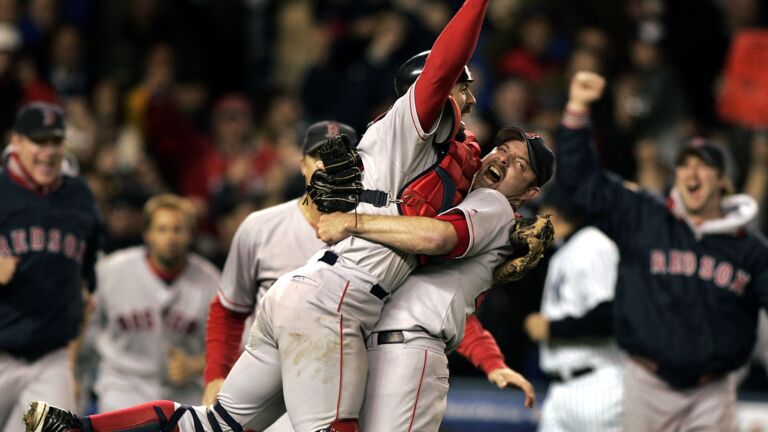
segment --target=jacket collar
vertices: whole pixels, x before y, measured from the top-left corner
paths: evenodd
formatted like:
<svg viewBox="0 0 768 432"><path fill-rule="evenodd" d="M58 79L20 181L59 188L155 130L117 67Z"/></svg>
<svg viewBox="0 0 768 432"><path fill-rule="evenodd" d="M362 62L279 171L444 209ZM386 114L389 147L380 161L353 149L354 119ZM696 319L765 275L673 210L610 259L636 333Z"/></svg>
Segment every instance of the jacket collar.
<svg viewBox="0 0 768 432"><path fill-rule="evenodd" d="M6 156L6 163L5 167L10 178L20 186L39 195L46 195L58 189L63 182L63 176L61 173L59 176L54 182L48 185L41 185L34 181L28 171L23 166L17 155L14 151L10 151Z"/></svg>
<svg viewBox="0 0 768 432"><path fill-rule="evenodd" d="M721 218L707 220L697 226L691 221L687 211L684 207L678 192L673 188L670 193L668 201L668 205L671 211L680 219L686 222L698 239L707 234L727 234L736 235L746 228L749 223L756 217L758 210L758 204L754 199L747 195L743 194L729 195L723 198L721 202L721 208L723 215Z"/></svg>

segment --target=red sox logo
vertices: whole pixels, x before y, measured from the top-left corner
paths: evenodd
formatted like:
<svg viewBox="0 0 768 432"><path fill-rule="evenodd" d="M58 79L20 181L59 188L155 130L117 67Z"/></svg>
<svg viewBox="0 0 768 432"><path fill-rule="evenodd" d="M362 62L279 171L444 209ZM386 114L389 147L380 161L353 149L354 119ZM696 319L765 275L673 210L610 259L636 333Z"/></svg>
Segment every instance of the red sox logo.
<svg viewBox="0 0 768 432"><path fill-rule="evenodd" d="M55 114L53 110L46 107L44 107L40 110L42 111L43 119L43 126L48 127L53 125L55 121Z"/></svg>
<svg viewBox="0 0 768 432"><path fill-rule="evenodd" d="M332 138L337 136L340 132L340 127L338 123L336 122L328 122L327 126L326 137L328 138Z"/></svg>

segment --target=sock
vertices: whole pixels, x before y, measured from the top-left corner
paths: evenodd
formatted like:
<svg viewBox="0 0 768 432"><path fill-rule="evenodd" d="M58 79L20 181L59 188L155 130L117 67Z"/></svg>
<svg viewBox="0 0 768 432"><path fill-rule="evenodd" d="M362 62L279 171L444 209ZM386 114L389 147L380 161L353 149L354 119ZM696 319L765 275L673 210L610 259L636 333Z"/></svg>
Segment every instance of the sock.
<svg viewBox="0 0 768 432"><path fill-rule="evenodd" d="M115 411L79 418L83 426L82 432L156 432L163 426L176 410L174 401L153 401L144 404ZM165 416L161 419L158 414L158 410ZM172 431L179 432L178 425Z"/></svg>

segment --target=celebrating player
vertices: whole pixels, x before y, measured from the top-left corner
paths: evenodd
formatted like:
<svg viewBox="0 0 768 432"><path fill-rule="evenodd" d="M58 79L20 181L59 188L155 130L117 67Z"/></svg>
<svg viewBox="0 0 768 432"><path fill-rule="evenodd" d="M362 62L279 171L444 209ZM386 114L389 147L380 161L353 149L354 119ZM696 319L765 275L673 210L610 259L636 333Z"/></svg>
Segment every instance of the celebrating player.
<svg viewBox="0 0 768 432"><path fill-rule="evenodd" d="M540 357L541 369L549 375L551 381L543 407L539 429L543 432L599 430L604 432L619 431L621 427L623 356L613 340L612 319L613 300L619 257L616 245L598 229L584 224L584 217L557 185L547 190L539 210L543 214L551 214L558 248L549 262L542 299L541 312L530 314L525 321L525 329L532 340L541 342Z"/></svg>
<svg viewBox="0 0 768 432"><path fill-rule="evenodd" d="M744 195L727 195L729 184L725 170L724 154L717 145L702 139L693 139L678 155L674 185L666 204L648 194L630 191L603 173L589 144L589 105L601 96L605 83L603 78L593 73L579 72L572 79L568 104L558 138L558 182L587 212L589 220L616 242L621 256L615 302L615 330L618 343L629 355L625 375L623 431L708 429L713 430L735 430L735 391L728 374L746 362L754 346L759 306L768 307L768 243L747 226L758 210L755 201Z"/></svg>
<svg viewBox="0 0 768 432"><path fill-rule="evenodd" d="M277 278L303 265L312 255L323 247L324 243L318 239L314 228L320 215L310 197L306 196L251 214L240 226L233 240L223 273L223 282L217 296L211 305L207 331L206 367L204 377L206 384L203 404L208 405L214 403L225 379L241 352L241 341L246 320ZM308 184L317 167L319 147L328 139L344 133L349 138L352 145L357 145L357 135L352 127L335 121L322 121L312 124L306 131L302 145L301 172ZM274 416L265 411L262 415L264 425L271 424L270 418L276 419L286 411L281 397L273 408ZM291 429L281 419L280 429Z"/></svg>
<svg viewBox="0 0 768 432"><path fill-rule="evenodd" d="M83 317L83 282L91 292L95 288L94 265L102 236L102 226L92 192L81 179L62 175L63 143L65 128L63 113L57 106L39 102L27 105L21 109L16 119L10 141L11 145L0 180L0 311L0 385L3 389L0 399L0 430L10 432L19 430L19 418L29 400L44 397L64 407L75 408L74 379L67 345L78 335Z"/></svg>
<svg viewBox="0 0 768 432"><path fill-rule="evenodd" d="M188 252L197 221L191 202L176 196L167 194L154 197L144 206L144 238L146 246L138 246L116 252L104 258L97 266L97 281L100 287L95 296L96 308L92 322L96 329L96 347L100 355L99 373L95 386L100 412L124 408L150 400L170 399L186 403L196 403L202 395L201 375L204 367L204 331L210 302L220 281L220 274L214 266L199 256Z"/></svg>
<svg viewBox="0 0 768 432"><path fill-rule="evenodd" d="M185 408L171 402L159 402L136 408L132 413L149 413L153 423L168 428L177 423L184 431L207 426L211 429L238 430L245 426L258 429L264 413L283 396L292 423L298 432L323 430L338 431L356 431L367 377L367 365L364 339L378 320L385 298L399 286L415 265L415 257L360 238L350 237L319 253L306 266L279 279L270 289L260 305L249 345L228 376L212 409ZM475 47L489 0L467 0L436 41L419 78L388 112L368 129L357 148L364 168L362 187L370 193L360 206L360 212L395 215L400 210L415 214L436 215L445 203L455 205L466 191L479 160L470 148L456 141L460 114L469 110L475 100L465 82L458 82ZM456 190L433 195L438 203L426 200L411 201L400 193L415 176L438 169L439 156L432 143L445 150L449 176ZM29 430L48 430L49 425L71 421L74 428L95 426L95 430L114 430L117 415L79 419L41 403L34 403L26 416ZM444 142L436 141L436 133L444 123L453 125ZM136 425L139 414L125 421Z"/></svg>
<svg viewBox="0 0 768 432"><path fill-rule="evenodd" d="M335 242L351 235L386 244L408 253L422 253L462 258L421 269L415 273L392 295L368 341L369 378L361 424L362 430L377 432L402 430L437 431L446 407L448 386L447 352L454 351L464 337L465 321L474 341L483 331L475 317L466 318L474 312L477 300L491 285L494 270L510 252L508 234L515 225L515 209L536 196L552 175L554 156L539 137L511 127L502 129L496 136L494 150L484 158L472 184L472 192L457 206L442 214L439 218L384 216L336 213L322 216L318 224L318 233L324 241ZM532 406L534 399L533 388L526 380L505 365L500 352L483 349L476 344L464 344L459 350L483 366L490 380L501 387L511 384L524 388L527 406Z"/></svg>

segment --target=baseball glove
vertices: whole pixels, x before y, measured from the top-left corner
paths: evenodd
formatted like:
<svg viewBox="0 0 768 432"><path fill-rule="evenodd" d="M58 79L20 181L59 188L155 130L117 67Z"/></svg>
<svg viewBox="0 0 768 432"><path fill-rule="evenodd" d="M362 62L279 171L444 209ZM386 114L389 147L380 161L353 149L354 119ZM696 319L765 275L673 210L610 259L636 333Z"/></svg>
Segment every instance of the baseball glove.
<svg viewBox="0 0 768 432"><path fill-rule="evenodd" d="M307 187L308 196L312 199L318 210L324 213L343 212L349 212L358 206L359 196L362 190L361 171L359 167L359 157L349 138L345 135L341 134L326 141L318 150L319 157L323 162L324 168L316 170L313 174Z"/></svg>
<svg viewBox="0 0 768 432"><path fill-rule="evenodd" d="M516 281L522 278L528 271L536 266L542 257L546 248L550 246L553 240L554 229L549 215L541 216L536 215L531 217L518 219L510 230L509 239L513 249L513 253L508 260L497 267L494 274L494 284Z"/></svg>

